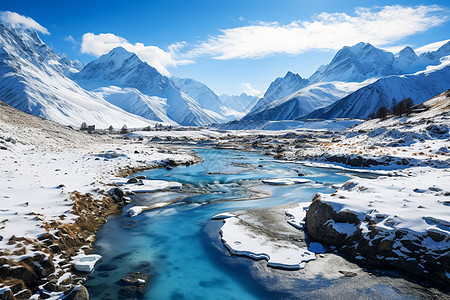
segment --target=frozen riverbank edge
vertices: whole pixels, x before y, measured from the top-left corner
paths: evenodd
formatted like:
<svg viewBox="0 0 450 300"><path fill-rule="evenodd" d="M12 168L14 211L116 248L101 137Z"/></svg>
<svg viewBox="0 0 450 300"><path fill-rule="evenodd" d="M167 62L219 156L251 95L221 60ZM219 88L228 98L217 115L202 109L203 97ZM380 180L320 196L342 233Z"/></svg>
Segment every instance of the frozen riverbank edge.
<svg viewBox="0 0 450 300"><path fill-rule="evenodd" d="M304 203L292 203L284 205L260 209L239 210L223 216L227 220L234 218L238 221L240 230L253 232L257 235L258 242L262 241L270 248L270 244L276 248L278 244L290 244L295 247L306 249L312 253L316 251L314 260L309 261L300 268L293 269L267 266L267 257L261 257L254 259L248 259L249 255L242 253L238 255L232 254L223 240L222 230L224 221L220 218L215 218L205 224L204 229L207 244L220 253L219 261L224 264L222 268L230 268L230 272L245 272L252 281L258 284L263 294L263 299L329 299L331 296L338 299L355 299L361 298L384 299L388 296L392 299L447 299L449 295L435 288L425 287L406 279L399 274L390 270L380 270L376 267L369 268L342 256L331 248L323 248L312 240L305 232L289 224L293 219L288 213L297 211L305 206Z"/></svg>

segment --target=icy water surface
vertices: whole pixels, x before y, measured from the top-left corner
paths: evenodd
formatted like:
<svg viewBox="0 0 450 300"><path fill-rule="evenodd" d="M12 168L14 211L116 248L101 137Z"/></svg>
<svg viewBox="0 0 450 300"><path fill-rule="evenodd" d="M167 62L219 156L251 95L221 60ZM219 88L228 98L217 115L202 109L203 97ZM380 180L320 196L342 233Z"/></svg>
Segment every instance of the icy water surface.
<svg viewBox="0 0 450 300"><path fill-rule="evenodd" d="M207 245L202 229L205 223L218 213L235 209L258 208L279 205L294 201L309 201L316 192L332 192L331 184L344 182L349 178L329 170L304 167L297 164L274 162L268 157L252 153L227 150L214 150L202 149L197 151L199 156L203 157L206 162L188 167L183 166L177 167L172 170L159 169L142 172L150 179L161 179L181 182L193 187L208 191L205 195L181 195L172 192L145 195L135 199L139 204L148 204L164 200L177 199L181 196L187 196L162 209L145 212L132 219L126 216L127 206L122 215L108 217L108 222L99 232L95 246L99 247L97 252L103 256L103 260L98 266L86 284L93 299L116 299L121 286L116 283L129 273L139 271L152 273L152 277L149 290L146 295L145 299L276 299L284 296L267 292L249 277L247 272L227 266L219 262L217 251ZM270 192L272 196L256 200L236 201L231 200L248 197L250 193L245 187L259 185L264 178L298 177L299 172L303 173L305 178L315 180L315 184L302 184L290 186L260 186L264 191Z"/></svg>

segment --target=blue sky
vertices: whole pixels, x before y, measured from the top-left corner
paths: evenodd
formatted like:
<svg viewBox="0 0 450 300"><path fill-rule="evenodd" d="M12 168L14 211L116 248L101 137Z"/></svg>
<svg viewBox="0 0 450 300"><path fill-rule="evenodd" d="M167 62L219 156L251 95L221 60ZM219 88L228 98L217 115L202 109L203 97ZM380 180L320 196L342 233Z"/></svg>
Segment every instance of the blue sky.
<svg viewBox="0 0 450 300"><path fill-rule="evenodd" d="M50 33L41 32L41 38L56 51L66 53L70 58L88 62L118 45L124 46L165 74L196 79L208 85L217 93L239 93L243 91L264 91L273 80L289 71L298 73L303 77L308 77L322 64L328 63L340 47L364 41L383 48L394 49L409 45L415 48L434 42L449 39L450 26L447 1L302 1L298 0L260 1L187 1L183 0L151 1L6 1L0 5L0 11L10 11L33 19Z"/></svg>

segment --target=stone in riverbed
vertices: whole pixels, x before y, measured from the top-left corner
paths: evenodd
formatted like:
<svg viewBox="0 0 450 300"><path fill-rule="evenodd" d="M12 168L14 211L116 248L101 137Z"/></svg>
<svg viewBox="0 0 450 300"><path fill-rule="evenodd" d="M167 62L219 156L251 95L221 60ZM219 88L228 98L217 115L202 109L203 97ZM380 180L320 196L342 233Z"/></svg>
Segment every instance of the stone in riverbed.
<svg viewBox="0 0 450 300"><path fill-rule="evenodd" d="M123 278L118 282L119 285L123 285L119 292L121 295L130 298L141 297L147 292L148 288L148 284L151 277L150 274L136 272L130 274Z"/></svg>
<svg viewBox="0 0 450 300"><path fill-rule="evenodd" d="M97 269L99 271L110 271L114 270L118 268L118 266L114 264L104 264L100 265Z"/></svg>

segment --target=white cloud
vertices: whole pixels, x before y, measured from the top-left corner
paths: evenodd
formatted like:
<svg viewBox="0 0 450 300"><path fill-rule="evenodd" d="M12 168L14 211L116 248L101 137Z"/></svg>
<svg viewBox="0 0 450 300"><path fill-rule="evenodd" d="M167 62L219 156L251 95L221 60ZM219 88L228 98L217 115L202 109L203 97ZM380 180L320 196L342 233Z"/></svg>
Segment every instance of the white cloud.
<svg viewBox="0 0 450 300"><path fill-rule="evenodd" d="M435 5L407 6L395 5L378 8L359 8L351 15L344 13L322 13L318 15L311 21L294 21L286 25L282 25L276 22L268 23L261 22L255 25L245 26L222 30L221 34L211 37L195 46L189 51L185 53L185 57L211 56L218 60L253 58L259 58L277 53L296 54L312 50L337 50L346 45L351 45L361 42L369 42L376 46L387 46L400 41L407 36L426 31L433 27L441 25L449 19L446 8Z"/></svg>
<svg viewBox="0 0 450 300"><path fill-rule="evenodd" d="M79 43L69 34L69 35L64 37L63 40L71 43L75 45Z"/></svg>
<svg viewBox="0 0 450 300"><path fill-rule="evenodd" d="M107 53L113 49L120 46L131 52L135 53L139 58L158 70L162 74L168 76L170 75L166 67L174 67L192 62L188 60L176 60L170 51L173 49L178 49L182 43L179 45L175 44L170 46L169 53L156 46L147 46L142 43L137 43L133 44L129 42L124 38L110 33L102 33L97 35L93 33L85 33L82 38L81 49L81 53L91 54L97 57Z"/></svg>
<svg viewBox="0 0 450 300"><path fill-rule="evenodd" d="M3 22L12 24L16 24L21 26L25 28L30 28L47 35L50 34L49 31L34 20L32 18L24 16L14 12L8 11L1 11L0 14L0 18Z"/></svg>
<svg viewBox="0 0 450 300"><path fill-rule="evenodd" d="M242 91L248 95L252 96L256 96L261 97L263 96L263 92L256 89L250 84L252 83L242 83L241 85Z"/></svg>

